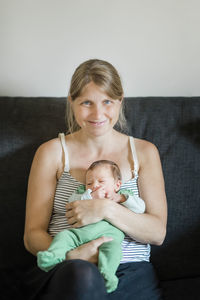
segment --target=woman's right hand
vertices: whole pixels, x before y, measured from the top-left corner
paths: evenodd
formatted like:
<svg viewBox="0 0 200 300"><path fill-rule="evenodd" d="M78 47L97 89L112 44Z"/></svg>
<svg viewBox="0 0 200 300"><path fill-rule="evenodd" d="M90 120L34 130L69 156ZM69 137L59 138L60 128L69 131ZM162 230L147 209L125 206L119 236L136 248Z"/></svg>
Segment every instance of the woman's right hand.
<svg viewBox="0 0 200 300"><path fill-rule="evenodd" d="M97 264L98 262L98 249L103 243L108 242L114 240L110 237L107 237L103 236L99 238L84 244L70 251L66 254L66 258L67 260L74 259L80 259L88 261L92 263Z"/></svg>

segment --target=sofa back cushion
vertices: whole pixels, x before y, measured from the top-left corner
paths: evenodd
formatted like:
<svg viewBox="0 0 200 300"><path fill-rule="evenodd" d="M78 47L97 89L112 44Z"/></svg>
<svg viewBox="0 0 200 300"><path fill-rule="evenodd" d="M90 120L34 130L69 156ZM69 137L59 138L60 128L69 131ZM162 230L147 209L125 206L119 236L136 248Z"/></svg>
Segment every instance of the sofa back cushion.
<svg viewBox="0 0 200 300"><path fill-rule="evenodd" d="M168 279L200 276L200 270L200 148L200 98L125 98L126 114L129 126L129 134L152 142L158 147L161 157L165 181L168 204L168 217L167 234L164 244L158 247L152 245L152 260L156 267L161 279ZM1 164L0 181L1 207L0 211L2 250L3 258L0 262L0 269L11 268L25 268L35 260L23 247L23 238L26 192L29 172L34 154L38 146L49 139L57 137L59 132L65 132L65 98L19 98L0 97L0 112L1 126L0 131L1 141L0 154Z"/></svg>

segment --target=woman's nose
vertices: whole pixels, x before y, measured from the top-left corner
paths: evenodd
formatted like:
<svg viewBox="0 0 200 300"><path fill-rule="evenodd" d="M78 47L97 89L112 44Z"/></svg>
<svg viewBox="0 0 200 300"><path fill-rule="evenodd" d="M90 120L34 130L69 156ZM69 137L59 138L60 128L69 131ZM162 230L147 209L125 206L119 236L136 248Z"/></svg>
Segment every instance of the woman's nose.
<svg viewBox="0 0 200 300"><path fill-rule="evenodd" d="M100 105L95 105L92 110L92 114L94 119L97 120L99 120L101 118L102 112L102 107L101 109Z"/></svg>

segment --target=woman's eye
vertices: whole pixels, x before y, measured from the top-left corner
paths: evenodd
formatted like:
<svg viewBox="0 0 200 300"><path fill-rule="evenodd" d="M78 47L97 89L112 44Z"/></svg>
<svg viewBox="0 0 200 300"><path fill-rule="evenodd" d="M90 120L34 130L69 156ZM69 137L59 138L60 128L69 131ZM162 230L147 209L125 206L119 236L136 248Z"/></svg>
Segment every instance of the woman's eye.
<svg viewBox="0 0 200 300"><path fill-rule="evenodd" d="M104 103L107 104L111 104L111 100L106 99L105 101L104 99Z"/></svg>
<svg viewBox="0 0 200 300"><path fill-rule="evenodd" d="M86 105L87 106L91 105L91 102L89 101L86 101L82 102L82 105Z"/></svg>

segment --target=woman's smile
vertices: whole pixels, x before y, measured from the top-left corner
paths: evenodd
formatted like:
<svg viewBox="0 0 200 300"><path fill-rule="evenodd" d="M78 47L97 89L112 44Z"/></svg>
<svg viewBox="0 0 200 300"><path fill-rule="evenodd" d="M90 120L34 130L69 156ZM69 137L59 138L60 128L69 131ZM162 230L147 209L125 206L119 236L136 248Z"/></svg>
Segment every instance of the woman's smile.
<svg viewBox="0 0 200 300"><path fill-rule="evenodd" d="M100 127L104 125L107 121L108 120L103 120L105 121L87 121L92 125L98 127Z"/></svg>

